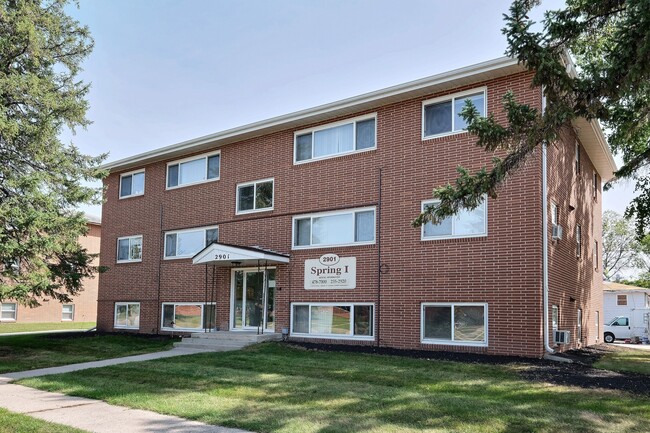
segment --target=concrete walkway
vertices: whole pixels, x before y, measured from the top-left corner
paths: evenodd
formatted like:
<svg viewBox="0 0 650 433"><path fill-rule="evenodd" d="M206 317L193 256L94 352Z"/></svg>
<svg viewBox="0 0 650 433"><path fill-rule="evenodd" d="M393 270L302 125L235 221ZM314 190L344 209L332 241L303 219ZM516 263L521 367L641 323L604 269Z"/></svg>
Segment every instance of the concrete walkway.
<svg viewBox="0 0 650 433"><path fill-rule="evenodd" d="M0 407L14 412L96 433L113 433L119 431L134 433L165 432L178 433L252 433L242 430L215 426L171 416L163 415L153 412L112 405L101 401L38 390L24 386L11 384L10 381L25 378L71 372L86 369L192 354L205 352L201 350L175 348L167 351L49 368L4 374L0 378Z"/></svg>

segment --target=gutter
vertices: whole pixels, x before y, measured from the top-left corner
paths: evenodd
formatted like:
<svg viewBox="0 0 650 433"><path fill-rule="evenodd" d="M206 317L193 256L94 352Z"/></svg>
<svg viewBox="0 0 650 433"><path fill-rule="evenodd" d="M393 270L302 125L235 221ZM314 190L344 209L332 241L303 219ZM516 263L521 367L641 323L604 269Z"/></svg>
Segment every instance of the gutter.
<svg viewBox="0 0 650 433"><path fill-rule="evenodd" d="M542 146L542 216L543 264L543 331L544 349L551 354L555 353L554 349L549 346L549 304L548 265L548 197L547 174L547 147L545 142ZM542 87L542 113L544 113L546 106L546 99L544 95L544 90Z"/></svg>

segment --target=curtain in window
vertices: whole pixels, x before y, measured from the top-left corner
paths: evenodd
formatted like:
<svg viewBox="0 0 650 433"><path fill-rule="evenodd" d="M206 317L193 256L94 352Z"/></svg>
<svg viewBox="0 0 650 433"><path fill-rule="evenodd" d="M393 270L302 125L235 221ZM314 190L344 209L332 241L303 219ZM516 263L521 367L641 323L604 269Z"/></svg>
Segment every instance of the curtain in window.
<svg viewBox="0 0 650 433"><path fill-rule="evenodd" d="M319 157L354 150L353 123L317 131L314 132L314 157Z"/></svg>

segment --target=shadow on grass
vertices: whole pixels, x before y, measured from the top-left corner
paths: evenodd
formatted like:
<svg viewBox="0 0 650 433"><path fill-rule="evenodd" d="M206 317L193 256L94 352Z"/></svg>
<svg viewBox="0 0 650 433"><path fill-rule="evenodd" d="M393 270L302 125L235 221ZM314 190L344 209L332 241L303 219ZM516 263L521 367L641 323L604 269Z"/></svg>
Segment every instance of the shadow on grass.
<svg viewBox="0 0 650 433"><path fill-rule="evenodd" d="M646 431L650 418L650 403L647 399L600 391L592 391L532 383L519 379L516 368L501 365L495 366L409 359L385 356L304 351L275 344L268 344L237 352L202 354L137 363L27 380L22 383L44 389L104 400L110 403L155 411L213 424L235 427L262 432L296 431L313 432L377 432L425 430L487 432L583 432L606 431Z"/></svg>

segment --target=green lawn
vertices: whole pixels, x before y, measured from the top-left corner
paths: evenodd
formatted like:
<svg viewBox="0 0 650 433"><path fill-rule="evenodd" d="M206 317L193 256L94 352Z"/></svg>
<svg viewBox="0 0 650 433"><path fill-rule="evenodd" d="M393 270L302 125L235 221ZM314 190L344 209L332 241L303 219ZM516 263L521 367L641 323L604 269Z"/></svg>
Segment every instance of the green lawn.
<svg viewBox="0 0 650 433"><path fill-rule="evenodd" d="M11 336L0 336L0 373L35 369L125 356L158 351L171 348L172 340L166 337L154 338L126 335L99 335L92 333L75 334L69 333L61 334L38 334Z"/></svg>
<svg viewBox="0 0 650 433"><path fill-rule="evenodd" d="M95 327L96 323L94 322L58 322L54 323L0 323L0 334L19 332L36 332L40 331L63 330L79 329L80 330L87 330Z"/></svg>
<svg viewBox="0 0 650 433"><path fill-rule="evenodd" d="M373 432L500 432L505 433L540 432L647 432L650 424L650 399L611 391L588 390L525 381L516 374L525 366L472 364L363 354L309 351L276 343L266 343L241 351L192 355L24 380L19 383L37 388L103 400L113 404L149 410L218 425L230 426L261 432L316 432L320 433Z"/></svg>
<svg viewBox="0 0 650 433"><path fill-rule="evenodd" d="M41 420L25 415L10 412L4 409L0 408L0 433L84 433L84 431L70 427Z"/></svg>
<svg viewBox="0 0 650 433"><path fill-rule="evenodd" d="M633 349L614 346L608 346L612 351L603 356L600 360L593 365L596 368L622 372L632 372L650 375L650 350Z"/></svg>

